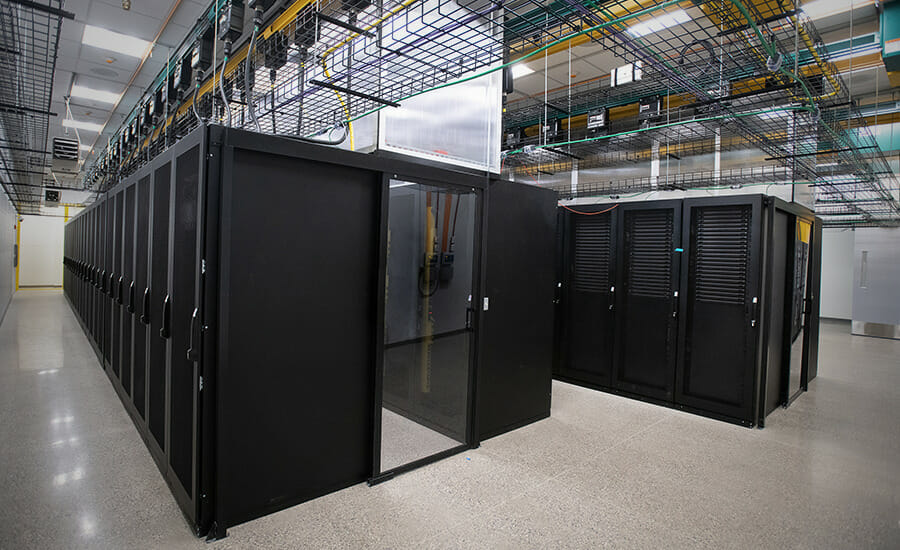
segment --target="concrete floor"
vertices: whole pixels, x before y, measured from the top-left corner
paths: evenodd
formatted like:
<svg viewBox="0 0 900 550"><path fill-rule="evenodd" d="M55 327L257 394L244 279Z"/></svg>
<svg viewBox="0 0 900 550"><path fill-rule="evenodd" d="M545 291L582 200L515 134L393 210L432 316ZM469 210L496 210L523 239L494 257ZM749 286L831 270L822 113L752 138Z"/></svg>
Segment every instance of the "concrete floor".
<svg viewBox="0 0 900 550"><path fill-rule="evenodd" d="M773 412L764 431L748 429L560 383L554 383L552 418L484 443L481 448L398 477L372 489L362 484L231 529L227 539L214 543L212 548L629 548L900 548L900 342L850 336L848 324L822 323L820 378L789 409ZM207 548L206 543L193 538L167 488L59 291L31 290L18 292L0 329L0 548Z"/></svg>

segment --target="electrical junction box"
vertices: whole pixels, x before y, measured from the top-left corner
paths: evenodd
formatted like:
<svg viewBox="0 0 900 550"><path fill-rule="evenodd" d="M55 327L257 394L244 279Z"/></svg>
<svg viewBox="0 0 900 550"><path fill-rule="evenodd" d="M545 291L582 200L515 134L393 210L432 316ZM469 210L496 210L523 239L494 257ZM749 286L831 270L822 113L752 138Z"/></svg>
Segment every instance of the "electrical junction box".
<svg viewBox="0 0 900 550"><path fill-rule="evenodd" d="M220 39L224 41L229 40L233 42L239 38L243 32L244 16L244 5L242 0L231 0L224 8L220 15L218 23L218 34Z"/></svg>

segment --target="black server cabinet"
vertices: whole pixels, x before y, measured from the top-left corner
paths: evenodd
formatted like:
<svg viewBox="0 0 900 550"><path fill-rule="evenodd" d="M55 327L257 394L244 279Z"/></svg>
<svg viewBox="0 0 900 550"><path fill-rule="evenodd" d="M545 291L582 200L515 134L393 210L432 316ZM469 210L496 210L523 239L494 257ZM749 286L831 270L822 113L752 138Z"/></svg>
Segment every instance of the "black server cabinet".
<svg viewBox="0 0 900 550"><path fill-rule="evenodd" d="M480 304L487 287L496 297L488 310L470 309L475 353L469 357L473 375L464 401L469 410L464 449L487 437L549 415L554 197L550 191L509 183L488 184L489 176L384 157L358 154L219 127L198 128L138 170L69 223L66 229L66 265L77 280L65 290L101 358L110 355L108 375L192 527L221 537L227 527L376 476L382 399L378 367L383 347L384 268L388 181L397 174L473 190L488 203L492 186L496 197L493 240L476 244L475 258L492 249L492 274L480 258L471 302ZM530 247L523 238L534 230L547 238ZM108 270L107 293L91 294ZM407 465L414 466L448 454L439 453ZM109 312L109 320L94 314L101 309Z"/></svg>
<svg viewBox="0 0 900 550"><path fill-rule="evenodd" d="M122 265L123 231L123 217L124 213L123 194L120 190L112 195L111 199L114 205L113 233L113 274L111 299L112 303L112 334L111 367L115 377L121 384L122 346L122 327L124 280Z"/></svg>
<svg viewBox="0 0 900 550"><path fill-rule="evenodd" d="M677 345L677 313L681 251L680 245L681 201L655 201L651 203L626 203L619 206L618 233L621 237L621 254L618 264L617 279L622 287L616 293L616 338L614 368L612 386L618 390L644 397L668 401L672 401Z"/></svg>
<svg viewBox="0 0 900 550"><path fill-rule="evenodd" d="M132 400L139 415L146 422L147 394L147 338L150 315L150 293L148 275L150 196L152 171L146 169L139 173L136 193L137 199L134 256L135 311L132 320L133 355L132 362Z"/></svg>
<svg viewBox="0 0 900 550"><path fill-rule="evenodd" d="M560 287L561 305L560 315L566 317L557 330L566 332L559 336L566 345L560 352L558 376L563 379L569 378L605 388L611 387L614 357L615 331L615 297L617 270L617 244L618 210L616 206L600 204L561 210L563 258L569 260L563 262L566 283Z"/></svg>
<svg viewBox="0 0 900 550"><path fill-rule="evenodd" d="M683 406L742 420L752 424L756 411L755 393L759 351L758 342L762 310L762 260L763 196L753 196L684 200L682 239L686 260L682 264L679 339L680 348L676 373L676 402Z"/></svg>
<svg viewBox="0 0 900 550"><path fill-rule="evenodd" d="M763 425L765 416L779 406L787 406L806 386L815 373L818 339L818 300L821 254L821 222L805 207L761 195L742 195L722 197L583 206L561 209L563 241L558 253L562 259L560 326L557 332L557 378L625 394L745 425ZM615 305L612 309L585 290L599 291L599 284L588 287L608 263L617 266L608 287L615 290ZM610 352L606 339L613 341L614 371L611 380L578 365L593 365ZM615 212L617 222L611 238L601 234L591 215L604 211Z"/></svg>
<svg viewBox="0 0 900 550"><path fill-rule="evenodd" d="M133 181L126 185L123 192L125 207L123 221L123 289L125 294L123 298L124 305L122 313L122 354L121 358L122 370L122 387L126 395L132 396L132 376L133 354L132 343L134 326L135 299L134 264L135 224L135 195L136 187Z"/></svg>
<svg viewBox="0 0 900 550"><path fill-rule="evenodd" d="M167 158L165 163L154 162L151 167L153 176L150 210L150 276L147 303L149 323L147 377L148 410L147 415L149 431L162 454L166 447L165 437L167 364L171 298L169 296L169 219L171 164Z"/></svg>

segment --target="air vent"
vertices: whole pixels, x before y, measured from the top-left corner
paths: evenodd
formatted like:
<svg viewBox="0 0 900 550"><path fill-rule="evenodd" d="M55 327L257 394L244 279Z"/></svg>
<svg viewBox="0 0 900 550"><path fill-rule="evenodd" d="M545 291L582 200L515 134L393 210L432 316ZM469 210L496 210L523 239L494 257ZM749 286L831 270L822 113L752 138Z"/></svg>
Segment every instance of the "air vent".
<svg viewBox="0 0 900 550"><path fill-rule="evenodd" d="M59 206L60 202L60 190L49 190L45 190L44 201L45 206L51 207L55 207Z"/></svg>
<svg viewBox="0 0 900 550"><path fill-rule="evenodd" d="M750 227L752 211L749 205L699 207L694 209L692 215L692 253L690 267L690 277L695 289L695 299L700 301L733 304L743 304L746 296L748 277L750 246Z"/></svg>
<svg viewBox="0 0 900 550"><path fill-rule="evenodd" d="M579 217L575 219L574 268L574 287L576 291L596 293L601 292L608 292L609 282L610 240L610 214L601 214L588 217Z"/></svg>
<svg viewBox="0 0 900 550"><path fill-rule="evenodd" d="M52 171L66 173L77 173L78 169L79 149L79 144L77 140L60 137L54 137L52 144Z"/></svg>
<svg viewBox="0 0 900 550"><path fill-rule="evenodd" d="M651 297L668 297L670 292L673 246L673 212L670 208L639 211L627 211L625 221L625 238L627 254L626 277L626 290L629 295Z"/></svg>

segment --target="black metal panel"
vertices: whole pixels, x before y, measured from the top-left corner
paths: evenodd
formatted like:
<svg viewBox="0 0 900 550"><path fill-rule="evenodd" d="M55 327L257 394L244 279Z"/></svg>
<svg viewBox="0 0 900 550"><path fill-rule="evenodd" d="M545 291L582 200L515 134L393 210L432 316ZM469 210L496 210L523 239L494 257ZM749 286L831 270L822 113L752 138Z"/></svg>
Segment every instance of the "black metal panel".
<svg viewBox="0 0 900 550"><path fill-rule="evenodd" d="M812 239L812 248L810 274L808 308L809 320L807 349L807 375L804 381L804 389L806 389L808 382L817 376L818 345L819 341L820 306L821 279L822 233L822 222L821 218L815 218Z"/></svg>
<svg viewBox="0 0 900 550"><path fill-rule="evenodd" d="M374 342L378 221L381 178L375 172L235 147L223 160L222 213L218 372L217 377L217 469L219 481L217 515L222 528L364 480L371 474L372 459ZM273 202L291 207L273 208Z"/></svg>
<svg viewBox="0 0 900 550"><path fill-rule="evenodd" d="M148 270L149 242L149 210L151 173L139 179L137 185L137 196L135 242L135 268L134 277L135 287L133 327L133 389L132 400L139 415L146 419L146 403L147 395L146 391L147 347L147 327L144 321L149 318L151 313L147 308L148 302L145 297L149 292Z"/></svg>
<svg viewBox="0 0 900 550"><path fill-rule="evenodd" d="M757 355L757 337L759 328L761 233L762 202L759 196L688 200L684 202L683 237L686 259L682 265L680 343L676 382L676 403L729 416L749 424L754 423Z"/></svg>
<svg viewBox="0 0 900 550"><path fill-rule="evenodd" d="M167 302L168 292L169 199L170 191L171 165L168 161L153 169L151 240L150 248L151 262L150 293L149 297L150 315L149 358L147 366L148 416L148 428L162 450L165 451L166 425L167 338L161 331L166 330L164 316L169 314Z"/></svg>
<svg viewBox="0 0 900 550"><path fill-rule="evenodd" d="M193 338L199 339L199 318L195 316L195 286L197 279L198 192L199 194L201 145L195 143L185 151L177 150L175 155L174 208L172 223L172 272L171 303L172 312L169 447L169 464L188 499L194 499L194 445L196 437L196 390L197 378L195 361L188 357L188 351L192 346ZM196 511L192 508L188 515L195 515Z"/></svg>
<svg viewBox="0 0 900 550"><path fill-rule="evenodd" d="M552 191L532 186L507 182L493 181L488 190L485 295L489 301L488 310L482 314L482 338L484 343L478 369L476 414L479 438L483 440L549 415L552 377L554 275L556 198Z"/></svg>
<svg viewBox="0 0 900 550"><path fill-rule="evenodd" d="M122 348L122 317L124 309L121 304L122 296L125 291L122 265L123 229L124 208L123 199L123 192L115 192L114 198L115 208L115 216L113 230L114 237L113 244L113 262L115 276L113 280L114 287L113 295L112 330L112 370L115 376L121 380Z"/></svg>
<svg viewBox="0 0 900 550"><path fill-rule="evenodd" d="M135 308L134 302L137 298L134 280L134 253L136 189L134 185L129 185L125 191L125 203L123 241L123 250L124 260L123 271L124 277L123 281L124 305L122 319L122 384L127 395L132 396L133 348L132 344L135 318L134 314Z"/></svg>
<svg viewBox="0 0 900 550"><path fill-rule="evenodd" d="M787 261L789 226L789 216L784 212L772 209L773 227L769 245L772 249L769 253L772 260L768 273L767 324L766 330L768 337L765 383L763 399L763 418L783 403L782 382L784 378L783 369L787 368L786 361L789 361L789 350L786 354L785 313L786 309L785 304L787 273Z"/></svg>
<svg viewBox="0 0 900 550"><path fill-rule="evenodd" d="M104 200L107 209L104 234L105 244L105 264L106 276L104 282L105 287L104 310L106 319L104 332L106 340L106 344L104 348L104 356L109 369L112 370L113 322L114 302L112 298L113 294L113 282L116 277L116 268L114 263L115 203L108 195Z"/></svg>
<svg viewBox="0 0 900 550"><path fill-rule="evenodd" d="M571 260L563 290L564 301L563 314L566 321L564 353L560 374L568 379L606 387L611 385L615 336L615 312L617 208L609 205L578 207L567 212Z"/></svg>
<svg viewBox="0 0 900 550"><path fill-rule="evenodd" d="M613 386L617 389L647 397L672 401L675 374L677 323L677 293L679 280L681 201L660 201L652 203L630 203L619 206L619 231L622 237L617 278L621 287L616 300L617 310L615 364Z"/></svg>

